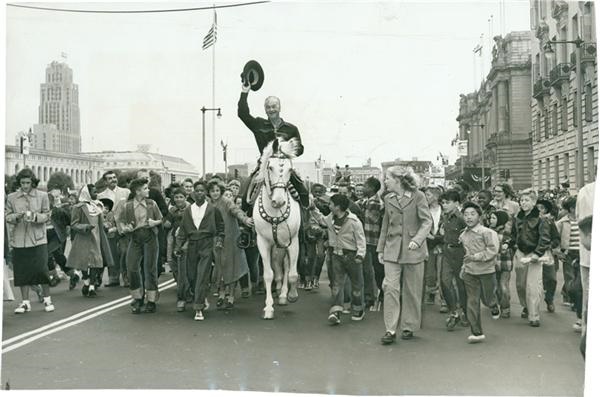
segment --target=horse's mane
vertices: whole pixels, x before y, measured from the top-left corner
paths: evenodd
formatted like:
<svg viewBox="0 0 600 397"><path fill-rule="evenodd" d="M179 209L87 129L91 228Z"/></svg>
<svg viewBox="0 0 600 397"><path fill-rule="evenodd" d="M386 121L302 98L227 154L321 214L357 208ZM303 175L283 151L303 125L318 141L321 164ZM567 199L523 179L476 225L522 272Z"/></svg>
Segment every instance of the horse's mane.
<svg viewBox="0 0 600 397"><path fill-rule="evenodd" d="M296 158L294 154L299 142L297 138L293 138L287 141L282 141L278 139L273 140L268 143L264 148L260 160L260 170L258 174L258 178L262 179L266 173L266 168L270 157L277 153L281 154L290 159Z"/></svg>

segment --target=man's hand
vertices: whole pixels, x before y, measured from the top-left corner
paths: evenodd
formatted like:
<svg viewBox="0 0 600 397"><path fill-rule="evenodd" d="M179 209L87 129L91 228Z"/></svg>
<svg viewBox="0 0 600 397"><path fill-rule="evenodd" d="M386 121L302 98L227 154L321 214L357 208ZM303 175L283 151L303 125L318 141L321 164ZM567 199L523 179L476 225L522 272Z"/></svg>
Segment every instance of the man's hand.
<svg viewBox="0 0 600 397"><path fill-rule="evenodd" d="M408 247L409 250L415 250L419 248L419 246L416 242L412 241L410 241Z"/></svg>
<svg viewBox="0 0 600 397"><path fill-rule="evenodd" d="M157 226L161 224L161 222L162 221L158 220L149 219L148 222L149 227L153 227Z"/></svg>
<svg viewBox="0 0 600 397"><path fill-rule="evenodd" d="M354 260L354 261L357 265L361 265L363 262L364 258L362 256L358 255L357 254Z"/></svg>
<svg viewBox="0 0 600 397"><path fill-rule="evenodd" d="M531 262L534 263L540 262L539 261L540 257L536 254L532 254L530 258L531 258Z"/></svg>
<svg viewBox="0 0 600 397"><path fill-rule="evenodd" d="M460 271L459 278L463 280L464 280L465 272L464 266L463 268L462 266Z"/></svg>
<svg viewBox="0 0 600 397"><path fill-rule="evenodd" d="M183 252L181 249L175 249L173 252L174 256L177 257L181 257Z"/></svg>
<svg viewBox="0 0 600 397"><path fill-rule="evenodd" d="M125 225L122 228L123 233L128 233L133 232L134 228L133 225L129 224Z"/></svg>
<svg viewBox="0 0 600 397"><path fill-rule="evenodd" d="M250 91L251 87L251 85L250 84L246 82L247 83L242 83L242 92L244 93L248 93Z"/></svg>
<svg viewBox="0 0 600 397"><path fill-rule="evenodd" d="M378 260L380 264L383 264L384 262L384 257L383 253L378 253Z"/></svg>
<svg viewBox="0 0 600 397"><path fill-rule="evenodd" d="M217 238L215 241L215 247L218 248L223 248L223 239L221 238Z"/></svg>
<svg viewBox="0 0 600 397"><path fill-rule="evenodd" d="M164 227L167 229L170 229L172 225L171 224L169 221L165 221L164 223Z"/></svg>
<svg viewBox="0 0 600 397"><path fill-rule="evenodd" d="M254 226L254 222L252 218L248 217L250 218L247 218L244 222L244 224L248 227L252 227Z"/></svg>

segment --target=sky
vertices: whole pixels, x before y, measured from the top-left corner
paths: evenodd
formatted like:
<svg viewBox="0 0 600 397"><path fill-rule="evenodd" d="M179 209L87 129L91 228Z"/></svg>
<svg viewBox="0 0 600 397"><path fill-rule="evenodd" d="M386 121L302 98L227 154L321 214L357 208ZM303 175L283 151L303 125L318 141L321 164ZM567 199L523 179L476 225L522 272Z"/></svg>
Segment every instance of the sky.
<svg viewBox="0 0 600 397"><path fill-rule="evenodd" d="M215 107L222 107L222 118L215 121L216 169L224 168L219 140L227 141L229 163L253 162L258 153L252 134L237 117L241 70L248 60L258 60L265 71L265 83L259 91L250 93L249 104L252 115L264 117L263 101L271 94L281 98L281 116L298 127L306 150L300 161L313 161L320 157L330 164L360 166L370 157L374 166L398 158L436 161L439 153L449 156L451 163L456 159L456 148L449 144L457 131L459 94L473 91L489 68L491 36L501 34L501 1L302 2L277 2L217 10L218 36L215 48ZM202 42L213 21L213 10L154 14L96 14L55 12L6 7L6 144L14 144L14 135L38 122L39 88L44 79L46 66L65 53L79 91L83 151L132 150L139 144L150 144L153 151L182 157L202 169L202 106L212 107L212 49L202 50ZM85 9L157 9L212 5L206 2L168 3L41 3L45 6ZM504 32L529 30L529 1L504 1ZM212 171L212 113L206 112L207 171ZM480 41L484 44L483 58L474 59L473 49Z"/></svg>

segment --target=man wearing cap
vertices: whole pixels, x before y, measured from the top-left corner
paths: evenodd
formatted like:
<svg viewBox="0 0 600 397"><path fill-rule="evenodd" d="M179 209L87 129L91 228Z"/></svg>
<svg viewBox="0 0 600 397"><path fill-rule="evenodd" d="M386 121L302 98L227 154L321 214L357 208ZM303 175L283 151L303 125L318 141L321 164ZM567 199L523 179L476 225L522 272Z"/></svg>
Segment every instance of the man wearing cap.
<svg viewBox="0 0 600 397"><path fill-rule="evenodd" d="M243 84L242 90L238 104L238 116L243 122L253 133L258 147L261 154L268 143L278 138L287 141L295 137L298 142L294 155L297 157L303 154L304 150L298 128L292 124L284 121L280 116L280 101L277 97L271 96L266 98L264 106L268 119L258 117L254 117L250 115L247 99L251 84ZM303 207L307 208L309 204L308 197L308 192L301 179L296 173L292 171L290 179L291 183L298 193L300 202ZM251 180L258 171L258 166L245 183L241 191L242 195L242 206L245 211L249 210L249 206L246 200L247 191Z"/></svg>

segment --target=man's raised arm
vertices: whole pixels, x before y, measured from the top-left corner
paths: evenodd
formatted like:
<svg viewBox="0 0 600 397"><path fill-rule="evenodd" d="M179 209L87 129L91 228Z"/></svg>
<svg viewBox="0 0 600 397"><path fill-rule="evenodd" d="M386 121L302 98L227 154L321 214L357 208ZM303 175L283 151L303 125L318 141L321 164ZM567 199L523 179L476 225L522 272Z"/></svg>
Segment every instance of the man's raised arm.
<svg viewBox="0 0 600 397"><path fill-rule="evenodd" d="M250 84L246 85L243 85L239 101L238 102L238 116L249 129L253 132L257 129L256 125L257 123L256 118L250 115L250 113L247 101L248 93L250 89Z"/></svg>

